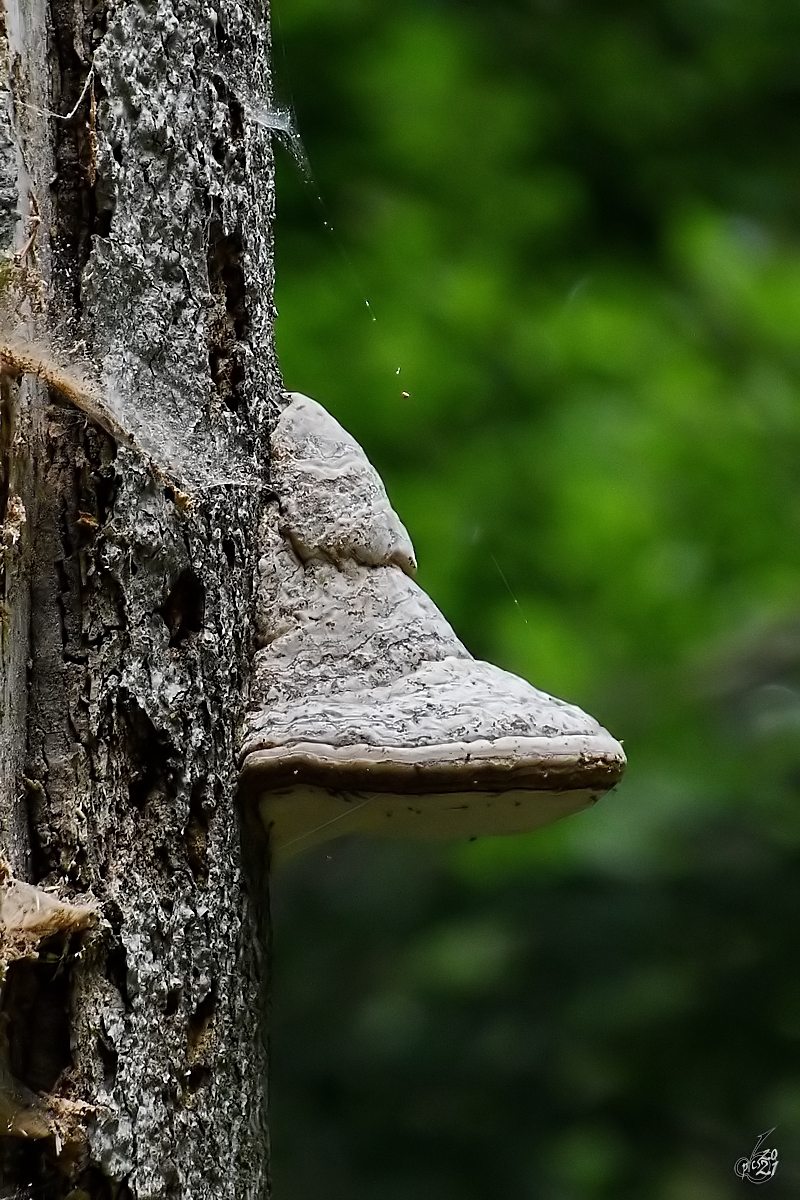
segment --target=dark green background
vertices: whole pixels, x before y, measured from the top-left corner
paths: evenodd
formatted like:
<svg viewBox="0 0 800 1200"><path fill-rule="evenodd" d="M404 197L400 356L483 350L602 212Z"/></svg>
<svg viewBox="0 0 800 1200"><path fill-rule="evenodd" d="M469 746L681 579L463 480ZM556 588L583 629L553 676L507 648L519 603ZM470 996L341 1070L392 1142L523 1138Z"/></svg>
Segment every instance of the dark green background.
<svg viewBox="0 0 800 1200"><path fill-rule="evenodd" d="M298 858L276 879L273 1119L276 1200L727 1200L749 1191L732 1166L770 1126L782 1161L763 1197L800 1195L800 811L800 210L800 4L795 0L481 0L276 0L273 15L279 98L293 103L326 211L286 156L279 166L277 336L286 385L317 397L356 435L380 470L417 547L421 580L471 650L590 710L625 742L630 764L624 784L593 810L536 835L441 846L336 841Z"/></svg>

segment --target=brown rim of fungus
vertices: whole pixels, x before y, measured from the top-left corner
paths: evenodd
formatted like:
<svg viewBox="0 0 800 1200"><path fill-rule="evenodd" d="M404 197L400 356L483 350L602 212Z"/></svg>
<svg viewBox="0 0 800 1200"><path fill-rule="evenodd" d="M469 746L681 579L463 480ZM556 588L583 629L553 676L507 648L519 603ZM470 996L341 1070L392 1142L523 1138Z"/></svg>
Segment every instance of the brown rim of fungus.
<svg viewBox="0 0 800 1200"><path fill-rule="evenodd" d="M370 746L366 745L332 746L308 742L249 751L243 765L239 783L244 790L288 787L297 782L327 788L421 795L431 792L537 790L610 789L622 778L625 761L613 747L592 747L587 739L519 738L507 737L494 741L433 745L417 748Z"/></svg>

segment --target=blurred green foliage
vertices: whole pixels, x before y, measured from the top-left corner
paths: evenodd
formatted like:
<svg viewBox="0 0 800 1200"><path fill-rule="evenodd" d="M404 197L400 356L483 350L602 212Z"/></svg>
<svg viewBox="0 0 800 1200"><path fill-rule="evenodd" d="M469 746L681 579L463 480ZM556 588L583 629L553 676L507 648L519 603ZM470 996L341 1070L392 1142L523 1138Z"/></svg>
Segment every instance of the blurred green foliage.
<svg viewBox="0 0 800 1200"><path fill-rule="evenodd" d="M298 859L277 879L273 1106L276 1200L534 1200L726 1200L742 1193L732 1165L770 1127L782 1160L768 1195L777 1198L800 1192L800 809L800 11L792 0L494 0L275 0L273 18L279 96L294 104L323 203L286 160L279 164L277 248L280 357L287 385L317 397L362 441L418 547L420 578L471 650L588 709L625 741L630 765L625 783L595 809L536 835L442 847L334 842Z"/></svg>

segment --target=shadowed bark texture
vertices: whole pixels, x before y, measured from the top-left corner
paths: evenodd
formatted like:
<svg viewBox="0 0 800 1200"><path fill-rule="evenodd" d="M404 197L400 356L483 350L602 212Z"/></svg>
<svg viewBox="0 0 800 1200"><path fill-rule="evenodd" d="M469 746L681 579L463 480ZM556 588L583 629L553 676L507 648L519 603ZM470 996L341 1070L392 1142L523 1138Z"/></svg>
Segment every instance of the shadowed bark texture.
<svg viewBox="0 0 800 1200"><path fill-rule="evenodd" d="M272 264L273 176L268 132L248 119L251 104L269 103L268 13L258 1L91 3L79 0L5 0L0 115L0 277L3 305L0 341L31 345L48 370L5 369L0 381L0 912L4 913L0 965L0 1197L234 1199L267 1196L265 957L268 943L265 856L254 846L252 871L244 863L236 805L236 744L248 680L256 531L266 495L269 423L280 384L273 351ZM56 909L59 926L35 925L36 895L23 881L78 907Z"/></svg>

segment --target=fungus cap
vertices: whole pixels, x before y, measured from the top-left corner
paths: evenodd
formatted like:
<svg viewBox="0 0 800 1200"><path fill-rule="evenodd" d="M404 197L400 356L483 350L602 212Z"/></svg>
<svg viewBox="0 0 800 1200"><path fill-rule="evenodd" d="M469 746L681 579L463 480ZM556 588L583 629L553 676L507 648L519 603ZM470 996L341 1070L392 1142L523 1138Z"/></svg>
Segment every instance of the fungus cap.
<svg viewBox="0 0 800 1200"><path fill-rule="evenodd" d="M262 535L253 689L240 758L242 795L257 806L278 857L338 834L356 832L394 836L463 837L531 830L589 805L620 779L626 761L621 745L589 715L495 666L473 659L434 604L412 579L413 549L377 475L358 445L319 404L291 393L273 436L273 485L279 500L266 515Z"/></svg>

